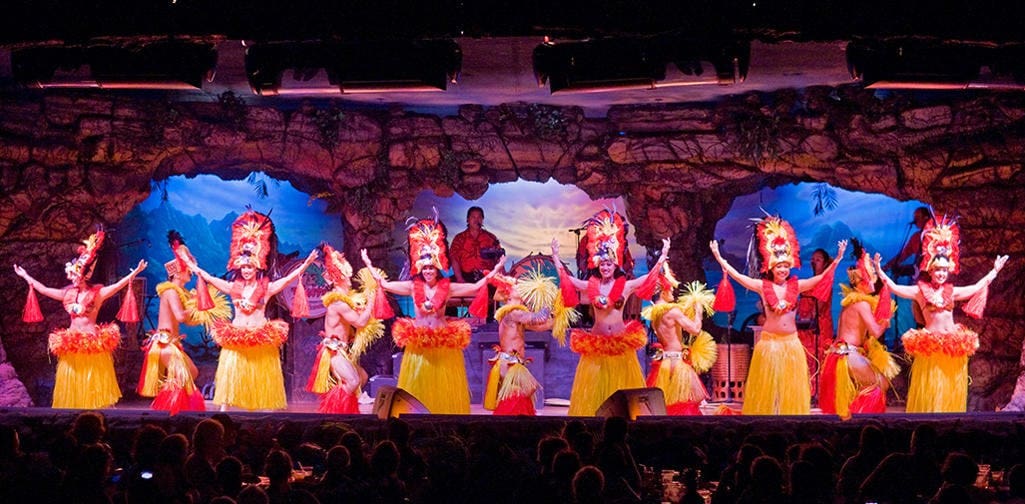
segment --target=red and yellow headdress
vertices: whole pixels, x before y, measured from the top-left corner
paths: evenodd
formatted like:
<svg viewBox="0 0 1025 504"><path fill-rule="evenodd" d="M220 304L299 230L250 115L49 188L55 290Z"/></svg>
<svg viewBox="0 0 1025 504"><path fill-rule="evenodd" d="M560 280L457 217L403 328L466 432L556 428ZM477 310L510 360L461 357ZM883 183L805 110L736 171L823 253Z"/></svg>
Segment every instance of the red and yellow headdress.
<svg viewBox="0 0 1025 504"><path fill-rule="evenodd" d="M627 245L626 235L628 230L628 226L622 216L613 210L604 209L583 223L586 228L586 243L588 258L587 264L592 268L598 267L601 262L607 260L615 263L618 267L622 268Z"/></svg>
<svg viewBox="0 0 1025 504"><path fill-rule="evenodd" d="M434 266L440 271L448 270L449 266L447 251L447 238L445 228L436 215L433 219L420 219L407 226L410 263L410 275L418 275L424 266Z"/></svg>
<svg viewBox="0 0 1025 504"><path fill-rule="evenodd" d="M947 267L951 274L957 274L959 270L959 228L954 219L946 217L930 219L922 231L921 257L920 270L929 271L937 267Z"/></svg>
<svg viewBox="0 0 1025 504"><path fill-rule="evenodd" d="M275 232L273 224L267 215L262 214L251 209L247 209L247 211L235 220L232 226L232 239L230 249L230 255L227 267L228 270L234 270L246 265L251 265L260 270L266 270L268 266L267 261L271 246L271 241Z"/></svg>
<svg viewBox="0 0 1025 504"><path fill-rule="evenodd" d="M796 235L792 227L788 222L777 216L771 216L760 220L756 226L756 236L758 243L758 251L762 260L760 272L765 273L781 263L788 263L793 268L800 268L799 252L800 248Z"/></svg>
<svg viewBox="0 0 1025 504"><path fill-rule="evenodd" d="M344 253L339 252L329 245L325 243L321 247L324 253L323 259L324 263L324 276L331 284L336 285L342 284L347 279L351 279L353 273L353 269L351 265L345 257Z"/></svg>
<svg viewBox="0 0 1025 504"><path fill-rule="evenodd" d="M878 276L871 262L871 258L867 252L862 251L860 258L856 262L854 266L848 268L847 273L851 283L852 287L862 283L863 282L868 282L874 292Z"/></svg>
<svg viewBox="0 0 1025 504"><path fill-rule="evenodd" d="M75 259L65 264L65 271L69 278L73 275L86 279L90 278L93 272L97 255L104 241L105 233L102 228L98 228L97 231L84 240L77 250L78 255Z"/></svg>
<svg viewBox="0 0 1025 504"><path fill-rule="evenodd" d="M173 229L168 231L167 237L169 245L176 259L163 263L169 277L183 273L188 271L187 262L196 262L189 249L185 244L184 239L180 233Z"/></svg>

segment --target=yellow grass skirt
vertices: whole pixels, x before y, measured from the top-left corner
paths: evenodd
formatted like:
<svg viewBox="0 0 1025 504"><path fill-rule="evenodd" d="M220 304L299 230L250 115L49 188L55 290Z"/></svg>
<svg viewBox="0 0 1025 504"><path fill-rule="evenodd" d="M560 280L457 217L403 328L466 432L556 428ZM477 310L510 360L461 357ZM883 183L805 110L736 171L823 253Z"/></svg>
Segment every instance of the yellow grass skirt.
<svg viewBox="0 0 1025 504"><path fill-rule="evenodd" d="M915 341L917 345L907 352L912 356L906 411L912 413L966 412L969 379L968 368L968 359L978 346L978 336L972 331L957 323L956 331L951 334L938 334L922 329L911 329L901 336L908 350L908 342ZM933 342L930 346L920 342Z"/></svg>
<svg viewBox="0 0 1025 504"><path fill-rule="evenodd" d="M580 330L573 330L571 336L571 347L580 354L571 392L568 416L593 416L604 401L619 389L643 388L645 384L636 351L646 343L646 331L643 325L636 321L630 321L622 334L617 336L600 336ZM610 348L617 348L619 353L609 353Z"/></svg>
<svg viewBox="0 0 1025 504"><path fill-rule="evenodd" d="M285 409L287 403L278 345L270 344L258 344L249 346L234 346L221 348L215 379L214 404L245 408L250 410ZM281 341L287 340L288 324L280 320L273 320L260 327L247 330L254 333L253 340L261 339L255 333L265 332L284 333L284 337L277 333L270 340ZM233 332L237 332L244 328L232 327Z"/></svg>
<svg viewBox="0 0 1025 504"><path fill-rule="evenodd" d="M435 329L413 326L409 319L398 319L393 329L393 338L405 346L398 381L398 386L415 396L433 414L470 414L470 395L463 354L463 348L470 340L470 327L464 320L450 321L445 327ZM424 346L430 342L437 342L438 346ZM464 342L460 347L453 342Z"/></svg>
<svg viewBox="0 0 1025 504"><path fill-rule="evenodd" d="M49 349L58 359L52 404L53 408L95 409L113 406L122 396L117 380L112 353L120 343L120 331L116 323L97 324L96 334L69 329L61 329L49 334Z"/></svg>
<svg viewBox="0 0 1025 504"><path fill-rule="evenodd" d="M760 340L755 344L745 385L742 411L744 415L801 415L810 413L810 395L808 367L804 349L796 333L780 334L762 331Z"/></svg>

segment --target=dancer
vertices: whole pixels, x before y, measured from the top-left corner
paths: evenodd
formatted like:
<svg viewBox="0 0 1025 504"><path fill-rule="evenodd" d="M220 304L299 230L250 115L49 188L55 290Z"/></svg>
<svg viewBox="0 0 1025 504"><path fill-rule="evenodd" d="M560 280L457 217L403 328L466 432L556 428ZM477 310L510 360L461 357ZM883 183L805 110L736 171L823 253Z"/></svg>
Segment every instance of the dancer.
<svg viewBox="0 0 1025 504"><path fill-rule="evenodd" d="M899 373L900 367L879 339L889 326L895 306L886 289L881 293L877 292L878 277L867 253L862 252L855 266L848 268L847 273L852 286L841 285L843 296L837 339L829 349L823 366L819 406L825 414L836 414L845 419L854 413L884 413L886 406L886 393L890 380Z"/></svg>
<svg viewBox="0 0 1025 504"><path fill-rule="evenodd" d="M664 263L657 287L658 297L655 303L642 311L642 317L651 321L651 326L658 339L646 382L647 386L663 389L668 415L701 415L699 404L709 396L698 374L709 370L716 360L717 346L711 335L702 330L702 317L706 314L711 315L714 294L699 282L692 282L686 286L686 292L677 300L673 300L673 291L679 285L668 265Z"/></svg>
<svg viewBox="0 0 1025 504"><path fill-rule="evenodd" d="M228 267L236 278L230 282L213 276L201 268L193 261L186 259L189 268L216 289L230 296L235 312L232 322L218 321L212 332L213 339L221 348L215 380L214 403L220 405L222 412L231 406L252 410L284 409L287 405L279 350L288 338L289 324L281 319L267 320L264 311L269 300L302 274L317 257L317 251L313 250L302 264L284 277L271 281L264 275L269 266L267 261L275 235L273 224L266 215L249 209L232 224L232 239Z"/></svg>
<svg viewBox="0 0 1025 504"><path fill-rule="evenodd" d="M745 386L745 398L742 411L746 415L760 415L779 414L789 415L810 413L810 392L807 362L797 332L795 320L795 309L799 293L808 291L820 300L829 299L833 274L846 248L847 241L838 242L838 255L822 273L805 280L791 275L791 269L799 266L799 243L790 224L778 216L761 219L756 226L755 236L762 261L760 271L764 278L760 279L741 274L721 256L718 241L710 241L711 251L725 273L748 289L758 293L766 310L766 319L759 341L755 344Z"/></svg>
<svg viewBox="0 0 1025 504"><path fill-rule="evenodd" d="M404 351L397 385L414 395L433 414L470 414L470 395L462 350L470 343L470 325L464 320L446 320L444 310L449 298L476 296L484 300L474 302L470 309L474 316L482 318L486 313L486 282L503 267L505 256L501 257L495 268L475 283L456 283L440 276L440 272L448 269L446 234L444 226L435 215L435 219L420 219L408 227L411 281L388 281L373 266L366 250L362 252L363 259L380 287L385 291L399 295L412 295L414 303L414 318L398 318L392 329L394 341ZM375 302L379 307L388 303L379 299Z"/></svg>
<svg viewBox="0 0 1025 504"><path fill-rule="evenodd" d="M318 413L360 414L358 398L362 387L367 381L367 373L359 364L360 355L385 332L382 322L372 317L375 295L362 292L351 292L353 268L343 254L324 243L322 247L324 260L324 277L333 288L320 299L327 310L325 317L325 328L321 333L323 340L317 349L318 356L307 384L307 390L321 395ZM371 276L370 282L363 282L363 286L376 285Z"/></svg>
<svg viewBox="0 0 1025 504"><path fill-rule="evenodd" d="M832 316L832 297L822 301L813 296L801 295L798 299L796 311L796 321L798 329L798 337L805 349L806 358L809 369L811 392L812 396L816 395L822 371L822 362L828 349L834 340L834 330ZM813 251L810 262L813 275L821 274L832 261L828 253L820 248Z"/></svg>
<svg viewBox="0 0 1025 504"><path fill-rule="evenodd" d="M554 279L535 270L526 272L517 278L499 274L491 280L496 286L496 299L503 300L505 304L495 313L498 324L499 344L494 347L495 355L488 361L493 364L485 387L484 409L493 410L495 415L535 415L534 394L541 387L527 367L531 360L526 358L524 330L543 331L555 328L555 332L565 333L570 321L578 316L576 312L563 306Z"/></svg>
<svg viewBox="0 0 1025 504"><path fill-rule="evenodd" d="M180 324L212 324L214 319L225 319L231 316L225 298L219 294L214 296L218 301L214 308L204 311L197 311L194 296L184 289L191 276L186 262L194 260L181 235L176 230L169 230L167 240L176 258L164 264L168 280L157 285L156 290L159 300L159 308L157 328L149 334L149 339L143 348L144 360L137 391L142 397L156 397L151 405L152 409L169 411L172 416L181 411L205 411L204 397L194 383L199 371L181 345ZM201 288L207 288L204 282Z"/></svg>
<svg viewBox="0 0 1025 504"><path fill-rule="evenodd" d="M573 383L568 414L572 416L593 416L606 399L618 390L644 387L644 378L635 352L647 343L646 328L638 321L623 322L623 306L629 296L644 283L654 281L667 257L670 241L664 238L660 257L646 277L627 280L621 268L626 248L627 225L620 214L609 210L603 210L584 223L587 229L589 265L593 270L588 280L580 280L569 274L559 257L559 242L554 238L551 243L553 260L560 273L560 288L567 305L575 306L578 290L586 293L593 309L595 322L590 332L576 328L571 331L570 348L580 356Z"/></svg>
<svg viewBox="0 0 1025 504"><path fill-rule="evenodd" d="M94 409L109 407L115 404L121 397L113 362L113 352L120 346L121 336L119 328L115 323L97 324L96 320L102 303L129 284L147 265L146 260L140 260L136 268L127 275L111 285L92 284L87 283L93 272L97 255L106 234L100 229L90 236L78 250L78 257L65 265L65 273L71 284L62 288L49 287L30 276L21 266L14 265L14 272L31 286L24 320L37 322L43 320L34 294L35 290L52 299L61 301L71 320L69 328L56 330L49 335L48 348L58 359L52 402L53 408ZM130 288L125 297L126 304L135 303ZM119 318L126 311L123 306Z"/></svg>
<svg viewBox="0 0 1025 504"><path fill-rule="evenodd" d="M906 410L913 413L924 412L965 412L967 407L968 359L979 348L978 335L961 324L954 322L953 309L956 301L970 300L964 308L965 313L974 318L980 318L985 307L989 284L993 281L1008 259L1007 255L998 256L991 271L973 285L958 287L948 283L950 275L959 273L959 229L955 221L945 216L941 219L934 218L925 225L922 234L920 270L922 274L916 286L897 285L885 272L878 254L874 257L877 272L892 292L899 297L911 299L920 306L925 319L925 328L908 330L901 336L904 348L912 360Z"/></svg>

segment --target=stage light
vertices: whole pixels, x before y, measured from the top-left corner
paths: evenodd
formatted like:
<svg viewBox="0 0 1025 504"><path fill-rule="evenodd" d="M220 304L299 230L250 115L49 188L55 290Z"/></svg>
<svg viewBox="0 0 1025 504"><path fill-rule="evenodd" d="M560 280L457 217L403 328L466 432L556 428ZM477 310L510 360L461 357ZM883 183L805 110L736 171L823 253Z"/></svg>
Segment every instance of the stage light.
<svg viewBox="0 0 1025 504"><path fill-rule="evenodd" d="M175 41L158 41L129 46L110 44L93 44L81 46L44 46L12 50L12 73L15 81L29 87L50 88L149 89L184 90L200 89L204 80L209 80L215 70L217 54L213 44Z"/></svg>
<svg viewBox="0 0 1025 504"><path fill-rule="evenodd" d="M949 42L926 38L900 38L884 40L859 39L850 42L845 52L851 77L863 81L868 89L952 90L986 89L995 90L1025 90L1025 52L1021 44L999 45L991 43Z"/></svg>
<svg viewBox="0 0 1025 504"><path fill-rule="evenodd" d="M715 38L700 38L675 34L662 34L648 37L618 37L582 41L554 42L548 39L536 47L533 54L534 73L539 86L548 85L552 93L567 91L580 92L592 92L630 88L645 89L711 84L732 84L741 82L746 78L750 56L750 42ZM671 63L679 72L666 72ZM709 64L713 71L705 73L705 64Z"/></svg>
<svg viewBox="0 0 1025 504"><path fill-rule="evenodd" d="M254 93L261 95L368 93L395 92L445 91L449 83L456 83L461 70L462 54L459 45L450 40L421 40L417 41L306 42L260 43L249 44L246 48L246 72Z"/></svg>

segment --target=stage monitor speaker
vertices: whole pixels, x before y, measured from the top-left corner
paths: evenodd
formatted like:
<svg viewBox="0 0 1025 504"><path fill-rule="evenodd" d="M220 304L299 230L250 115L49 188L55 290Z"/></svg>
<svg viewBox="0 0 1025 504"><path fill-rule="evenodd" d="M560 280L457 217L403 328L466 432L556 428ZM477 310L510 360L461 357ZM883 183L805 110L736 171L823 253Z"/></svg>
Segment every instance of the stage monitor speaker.
<svg viewBox="0 0 1025 504"><path fill-rule="evenodd" d="M377 391L372 411L379 419L396 418L404 414L429 414L430 410L411 394L403 389L391 386L381 386Z"/></svg>
<svg viewBox="0 0 1025 504"><path fill-rule="evenodd" d="M597 410L596 417L622 417L634 420L640 416L666 416L666 408L664 395L662 390L658 388L640 388L638 389L621 389L609 396Z"/></svg>

